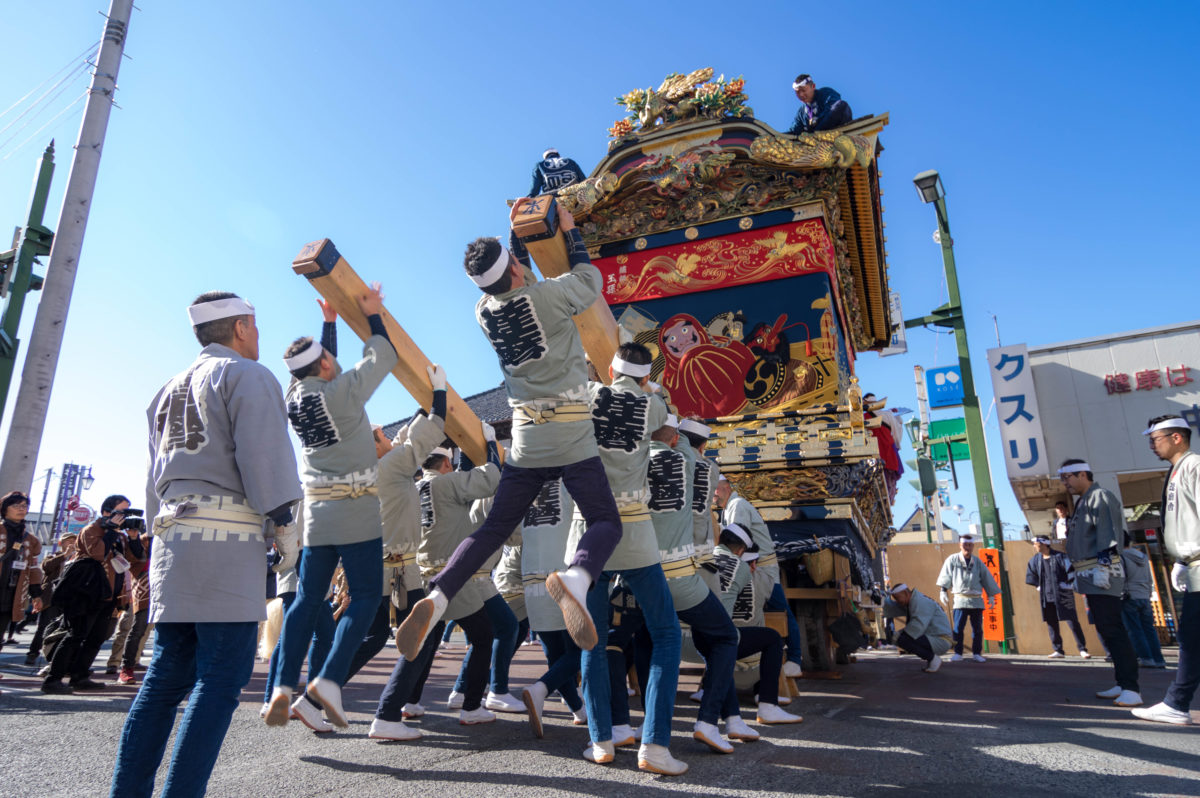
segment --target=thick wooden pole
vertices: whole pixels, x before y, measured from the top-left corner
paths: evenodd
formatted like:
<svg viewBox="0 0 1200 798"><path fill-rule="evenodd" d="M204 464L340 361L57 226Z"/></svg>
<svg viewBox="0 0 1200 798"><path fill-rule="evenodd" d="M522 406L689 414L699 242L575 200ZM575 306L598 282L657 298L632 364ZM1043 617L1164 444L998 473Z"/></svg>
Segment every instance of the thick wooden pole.
<svg viewBox="0 0 1200 798"><path fill-rule="evenodd" d="M357 297L367 294L368 286L341 255L329 239L323 239L306 245L293 262L293 270L306 278L359 337L365 341L371 334L366 317L358 306ZM392 373L418 402L427 411L432 405L432 388L425 368L432 363L385 307L381 315L389 337L399 356L399 361ZM486 445L480 420L453 388L447 387L447 416L445 426L448 436L478 465L486 462Z"/></svg>
<svg viewBox="0 0 1200 798"><path fill-rule="evenodd" d="M545 278L559 277L569 271L568 249L565 235L557 226L556 208L553 195L542 195L535 198L522 200L512 219L512 226ZM585 352L604 383L610 382L609 367L619 345L618 325L602 294L589 308L574 317Z"/></svg>

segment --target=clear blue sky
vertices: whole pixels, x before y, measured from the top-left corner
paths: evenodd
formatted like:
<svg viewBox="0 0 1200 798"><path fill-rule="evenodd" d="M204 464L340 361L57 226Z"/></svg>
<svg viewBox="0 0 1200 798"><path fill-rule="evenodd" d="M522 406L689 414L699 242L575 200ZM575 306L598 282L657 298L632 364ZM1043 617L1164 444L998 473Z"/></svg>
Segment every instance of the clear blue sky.
<svg viewBox="0 0 1200 798"><path fill-rule="evenodd" d="M526 193L533 162L552 145L590 169L606 153L606 128L621 115L614 96L702 66L746 79L746 91L759 119L786 129L797 105L789 83L802 70L840 91L857 114L891 112L881 164L891 281L912 317L945 301L933 211L919 202L910 178L927 167L939 169L946 187L970 337L985 408L992 399L983 354L995 341L990 313L997 314L1003 342L1039 344L1194 319L1197 263L1193 195L1200 11L1186 3L1134 7L1104 3L963 4L625 3L567 5L238 2L183 3L142 0L134 15L82 259L39 464L40 471L70 460L94 466L97 482L84 499L95 505L110 491L141 496L145 459L145 406L158 387L196 353L183 308L204 289L236 290L258 305L263 359L283 380L282 350L293 337L320 329L314 291L289 266L304 242L329 236L362 276L383 281L392 312L464 395L498 385L501 375L471 316L477 292L461 273L464 242L506 229L505 198ZM104 0L5 4L1 111L100 38ZM81 104L0 164L0 229L23 223L35 159L51 134L59 140L53 209L57 217ZM857 363L864 386L894 403L915 408L912 365L949 365L955 356L952 337L910 330L910 354L883 360L868 352ZM368 406L380 423L407 415L416 404L391 380ZM1003 474L993 412L989 428L1002 519L1023 524ZM36 122L0 149L0 160L84 90L82 76ZM900 521L917 502L905 485L894 510ZM342 327L343 361L357 353L354 335ZM969 478L952 500L975 509Z"/></svg>

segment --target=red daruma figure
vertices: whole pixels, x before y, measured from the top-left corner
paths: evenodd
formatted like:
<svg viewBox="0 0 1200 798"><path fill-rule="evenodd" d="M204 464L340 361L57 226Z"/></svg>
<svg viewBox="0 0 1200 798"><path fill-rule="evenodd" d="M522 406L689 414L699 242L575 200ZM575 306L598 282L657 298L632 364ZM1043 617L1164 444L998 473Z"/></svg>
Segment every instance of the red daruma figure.
<svg viewBox="0 0 1200 798"><path fill-rule="evenodd" d="M660 327L658 344L665 361L662 380L679 415L709 418L735 414L746 405L745 378L755 361L755 354L743 343L719 336L714 336L718 344L712 341L707 330L690 314L676 314Z"/></svg>

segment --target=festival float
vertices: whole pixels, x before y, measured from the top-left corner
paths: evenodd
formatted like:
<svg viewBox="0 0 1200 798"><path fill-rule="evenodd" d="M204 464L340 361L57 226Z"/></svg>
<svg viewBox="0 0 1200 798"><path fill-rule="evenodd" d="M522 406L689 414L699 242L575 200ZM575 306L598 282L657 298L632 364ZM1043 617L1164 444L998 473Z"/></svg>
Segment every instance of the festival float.
<svg viewBox="0 0 1200 798"><path fill-rule="evenodd" d="M805 671L829 670L834 660L844 660L861 628L868 629L880 600L879 554L893 528L889 494L878 446L870 430L880 419L866 418L854 367L859 354L887 346L891 332L878 159L886 114L861 117L838 129L796 136L781 133L753 116L742 79L713 78L712 68L668 76L657 89L634 89L617 100L629 113L610 128L609 153L586 180L559 190L556 199L573 213L594 263L604 274L604 296L622 339L644 343L654 354L652 377L677 415L699 417L715 429L706 454L715 459L738 493L752 501L769 525L781 563L786 594L806 635Z"/></svg>

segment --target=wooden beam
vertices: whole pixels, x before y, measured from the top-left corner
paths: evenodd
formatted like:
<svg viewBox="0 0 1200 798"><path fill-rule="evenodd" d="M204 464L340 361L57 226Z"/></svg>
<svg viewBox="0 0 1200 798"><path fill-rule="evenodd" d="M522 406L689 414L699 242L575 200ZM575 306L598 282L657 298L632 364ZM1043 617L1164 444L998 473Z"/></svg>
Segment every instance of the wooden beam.
<svg viewBox="0 0 1200 798"><path fill-rule="evenodd" d="M312 285L331 305L352 330L364 341L371 335L366 317L358 306L357 297L367 294L368 286L340 254L329 238L306 244L293 262L293 270L308 279ZM432 363L385 307L381 316L389 337L399 356L399 361L392 373L424 409L429 410L432 404L432 388L425 368ZM453 388L448 386L445 431L476 465L486 463L486 445L480 420Z"/></svg>
<svg viewBox="0 0 1200 798"><path fill-rule="evenodd" d="M558 227L556 202L552 195L542 195L535 198L518 200L512 218L512 228L525 246L544 277L548 279L566 274L570 269L566 236ZM574 317L585 352L603 382L611 382L608 370L619 345L618 326L602 293L590 307Z"/></svg>

